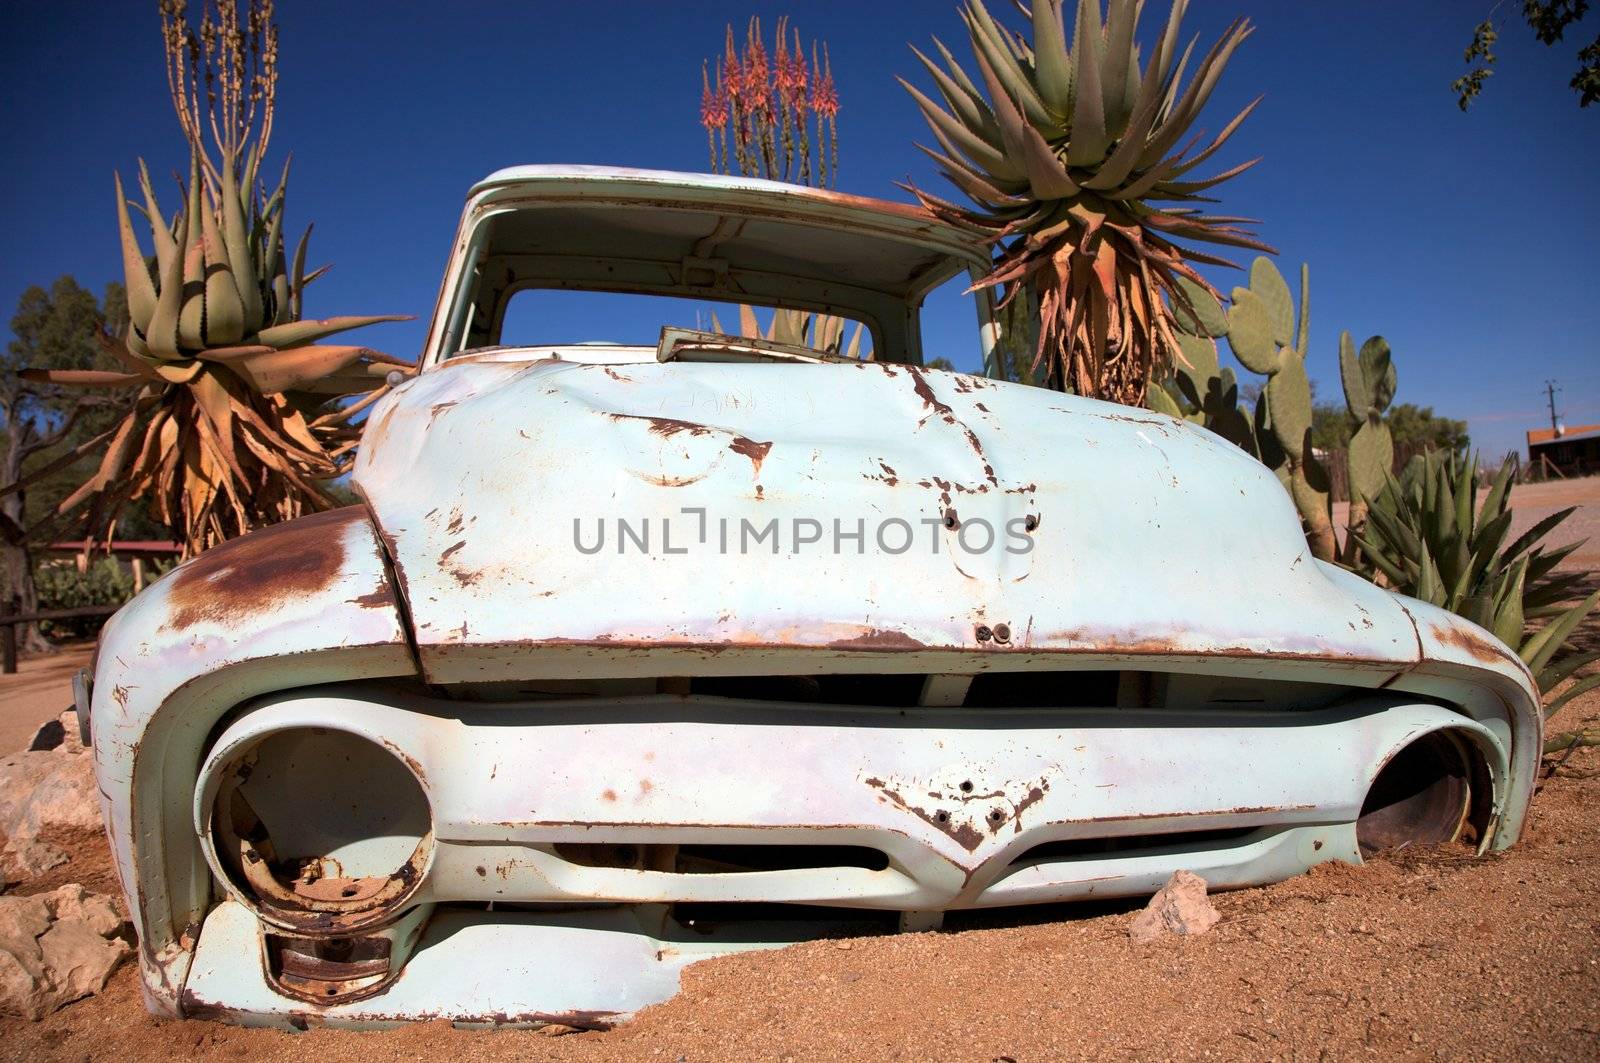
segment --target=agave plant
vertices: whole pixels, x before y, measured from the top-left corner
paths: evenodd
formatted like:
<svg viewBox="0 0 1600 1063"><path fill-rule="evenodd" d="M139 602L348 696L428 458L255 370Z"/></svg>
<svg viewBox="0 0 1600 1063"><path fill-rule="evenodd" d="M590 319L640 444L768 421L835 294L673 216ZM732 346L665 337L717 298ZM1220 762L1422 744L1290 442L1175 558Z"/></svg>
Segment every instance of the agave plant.
<svg viewBox="0 0 1600 1063"><path fill-rule="evenodd" d="M1457 613L1487 629L1516 650L1547 697L1582 668L1600 659L1600 652L1566 652L1575 629L1600 602L1600 590L1572 604L1586 573L1557 571L1559 564L1584 544L1580 541L1549 550L1542 541L1575 511L1572 507L1549 515L1506 546L1512 519L1509 495L1513 464L1505 462L1477 507L1477 459L1433 450L1412 460L1401 481L1392 477L1371 505L1366 529L1354 535L1362 554L1384 576L1391 588ZM1547 718L1579 694L1600 685L1600 674L1581 678L1545 703Z"/></svg>
<svg viewBox="0 0 1600 1063"><path fill-rule="evenodd" d="M944 66L913 49L931 76L944 106L901 79L921 110L941 150L923 147L946 177L976 205L968 209L910 187L926 208L947 221L970 227L997 247L997 262L979 286L1003 286L1007 302L1029 287L1037 299L1040 323L1031 374L1058 389L1140 405L1152 375L1161 379L1181 356L1173 331L1171 301L1187 302L1176 285L1182 277L1210 290L1192 263L1234 265L1226 259L1182 246L1179 240L1270 250L1246 231L1251 219L1205 214L1194 204L1208 201L1204 193L1254 165L1255 159L1201 180L1188 176L1224 145L1260 100L1247 105L1200 151L1200 136L1180 145L1204 109L1229 59L1253 30L1245 19L1237 19L1202 59L1185 87L1194 42L1180 51L1179 28L1187 0L1174 0L1164 31L1145 63L1134 40L1143 0L1111 0L1102 23L1100 0L1079 0L1069 48L1061 0L1032 0L1031 42L1001 26L979 0L967 0L962 11L980 78L972 79L941 42L934 40Z"/></svg>
<svg viewBox="0 0 1600 1063"><path fill-rule="evenodd" d="M140 202L132 204L147 220L154 254L147 258L136 234L120 175L116 177L117 212L131 326L124 336L102 336L103 346L125 371L37 371L32 375L55 383L129 389L135 396L94 475L60 505L63 513L88 503L90 534L104 532L128 499L150 495L155 516L177 531L189 553L252 528L336 504L322 483L347 471L357 432L348 422L374 399L386 376L405 364L361 346L319 345L315 341L358 326L403 319L392 315L302 319L303 289L323 271L305 272L309 226L291 258L285 254L283 227L288 166L270 194L257 179L272 127L277 51L271 0L252 0L242 24L236 0L210 0L195 31L180 0L164 0L161 9L172 99L190 148L190 166L181 206L169 220L162 212L143 161L139 168ZM363 392L373 393L354 404L335 409L331 400ZM216 158L205 147L209 130Z"/></svg>

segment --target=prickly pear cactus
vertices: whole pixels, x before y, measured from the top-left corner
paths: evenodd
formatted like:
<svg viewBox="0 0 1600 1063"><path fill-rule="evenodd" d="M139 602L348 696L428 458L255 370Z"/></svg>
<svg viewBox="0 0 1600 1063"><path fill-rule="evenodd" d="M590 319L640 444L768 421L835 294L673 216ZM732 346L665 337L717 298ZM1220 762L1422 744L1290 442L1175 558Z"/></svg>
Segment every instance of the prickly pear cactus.
<svg viewBox="0 0 1600 1063"><path fill-rule="evenodd" d="M1289 287L1271 261L1260 256L1252 263L1249 288L1233 288L1227 315L1227 341L1243 366L1268 377L1256 417L1257 428L1267 428L1277 448L1282 452L1287 484L1305 525L1307 537L1315 557L1331 561L1335 558L1336 542L1333 532L1328 477L1311 450L1312 394L1305 364L1309 332L1309 269L1302 265L1298 316Z"/></svg>
<svg viewBox="0 0 1600 1063"><path fill-rule="evenodd" d="M1168 382L1147 389L1147 404L1151 409L1204 426L1256 457L1261 457L1250 415L1240 408L1237 380L1231 368L1219 366L1215 338L1227 334L1228 320L1215 294L1182 277L1178 283L1183 295L1172 300L1179 347L1182 358Z"/></svg>
<svg viewBox="0 0 1600 1063"><path fill-rule="evenodd" d="M1396 387L1396 374L1388 344L1381 336L1374 336L1364 342L1358 355L1347 330L1340 335L1340 370L1347 406L1359 425L1350 441L1348 453L1349 477L1352 507L1352 526L1363 523L1367 504L1380 493L1393 466L1394 448L1390 430L1382 421L1383 414L1393 397Z"/></svg>

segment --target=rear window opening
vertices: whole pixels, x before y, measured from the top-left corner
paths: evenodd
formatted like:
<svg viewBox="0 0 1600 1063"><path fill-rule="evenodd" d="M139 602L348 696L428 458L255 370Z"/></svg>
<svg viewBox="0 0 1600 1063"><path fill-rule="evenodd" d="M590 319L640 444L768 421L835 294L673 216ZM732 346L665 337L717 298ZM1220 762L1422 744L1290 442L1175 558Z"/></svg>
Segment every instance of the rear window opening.
<svg viewBox="0 0 1600 1063"><path fill-rule="evenodd" d="M766 340L861 359L870 359L874 342L870 326L857 318L798 309L631 292L536 288L516 290L507 301L491 343L507 346L605 345L656 348L664 325L700 332ZM570 356L581 360L581 349Z"/></svg>

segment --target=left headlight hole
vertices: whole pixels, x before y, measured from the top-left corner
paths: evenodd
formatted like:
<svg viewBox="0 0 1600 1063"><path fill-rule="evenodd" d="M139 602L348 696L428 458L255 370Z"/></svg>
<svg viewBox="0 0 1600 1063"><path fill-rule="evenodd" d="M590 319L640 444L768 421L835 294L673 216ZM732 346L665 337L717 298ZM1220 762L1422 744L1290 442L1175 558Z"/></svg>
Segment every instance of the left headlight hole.
<svg viewBox="0 0 1600 1063"><path fill-rule="evenodd" d="M1427 733L1396 752L1375 776L1364 801L1357 824L1357 838L1362 857L1405 846L1432 846L1458 841L1475 842L1481 839L1490 819L1492 784L1482 754L1470 740L1457 731L1448 729Z"/></svg>
<svg viewBox="0 0 1600 1063"><path fill-rule="evenodd" d="M341 933L378 924L398 913L418 885L432 848L431 811L421 783L411 768L391 751L356 735L320 728L298 728L271 733L221 764L212 817L212 844L233 885L268 922L307 933Z"/></svg>

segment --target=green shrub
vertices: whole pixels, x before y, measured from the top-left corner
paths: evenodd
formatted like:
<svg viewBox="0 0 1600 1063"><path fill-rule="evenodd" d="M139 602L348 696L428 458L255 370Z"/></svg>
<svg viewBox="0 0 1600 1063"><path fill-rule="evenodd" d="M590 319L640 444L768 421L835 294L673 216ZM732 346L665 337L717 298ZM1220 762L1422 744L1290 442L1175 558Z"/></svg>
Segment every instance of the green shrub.
<svg viewBox="0 0 1600 1063"><path fill-rule="evenodd" d="M96 605L122 605L134 595L134 580L131 572L113 558L100 555L81 573L76 564L69 561L49 561L41 563L34 572L40 610L65 609ZM93 636L106 618L92 616L41 622L40 628L48 636L54 638L77 638ZM171 562L146 562L146 582L154 579L171 566Z"/></svg>

